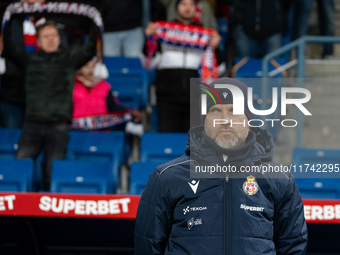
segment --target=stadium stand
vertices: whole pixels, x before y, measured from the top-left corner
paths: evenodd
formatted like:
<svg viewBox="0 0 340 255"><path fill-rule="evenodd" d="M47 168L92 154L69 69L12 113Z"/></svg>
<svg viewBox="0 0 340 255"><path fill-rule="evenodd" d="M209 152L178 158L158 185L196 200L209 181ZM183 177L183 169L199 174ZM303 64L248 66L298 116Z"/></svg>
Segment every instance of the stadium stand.
<svg viewBox="0 0 340 255"><path fill-rule="evenodd" d="M299 148L295 148L293 151L293 164L296 168L296 172L292 171L301 194L302 198L327 199L340 199L340 189L337 183L339 179L335 178L340 175L339 167L340 150L311 149ZM328 173L322 172L325 166L327 166L327 171L332 167L334 172ZM322 178L311 178L318 176Z"/></svg>
<svg viewBox="0 0 340 255"><path fill-rule="evenodd" d="M33 169L33 159L22 159L4 158L0 158L0 191L18 191L22 192L31 191L32 187Z"/></svg>
<svg viewBox="0 0 340 255"><path fill-rule="evenodd" d="M131 164L130 171L130 175L129 186L130 194L142 194L143 191L147 183L149 177L152 172L155 168L156 167L162 163L159 162L135 162Z"/></svg>
<svg viewBox="0 0 340 255"><path fill-rule="evenodd" d="M262 93L261 85L262 81L262 59L252 58L235 58L235 65L232 72L234 77L248 85L248 86L253 88L253 103L255 109L261 109L261 107L263 100L261 97ZM277 86L278 90L278 97L280 97L280 88L284 86L284 79L287 75L285 71L275 75L269 81L269 98L265 99L266 106L266 110L270 108L272 104L272 88ZM267 129L271 134L273 138L274 142L276 142L278 137L279 129L279 125L274 125L274 127L268 126ZM280 59L272 60L270 66L269 70L271 71L286 63L286 59ZM279 104L277 110L272 114L268 116L267 115L268 119L280 119L280 110L281 108ZM259 116L253 116L257 119L262 118Z"/></svg>
<svg viewBox="0 0 340 255"><path fill-rule="evenodd" d="M141 139L141 149L140 147L141 155L141 160L139 161L146 162L159 162L163 163L164 162L169 161L180 156L184 154L185 145L187 141L188 135L185 133L153 133L144 133Z"/></svg>
<svg viewBox="0 0 340 255"><path fill-rule="evenodd" d="M72 160L77 160L94 161L98 162L103 161L109 161L111 165L111 173L112 187L111 192L115 193L117 188L120 174L119 173L121 164L123 160L124 144L125 140L124 132L120 131L108 132L95 132L97 133L82 131L70 131L70 140L68 146L68 150L66 158Z"/></svg>
<svg viewBox="0 0 340 255"><path fill-rule="evenodd" d="M110 192L110 188L112 181L111 164L107 161L96 161L54 160L52 169L51 186L50 192L78 193L93 193L106 194Z"/></svg>
<svg viewBox="0 0 340 255"><path fill-rule="evenodd" d="M112 91L118 91L118 97L121 103L129 106L132 108L139 109L143 106L147 105L149 101L149 88L150 84L149 79L149 73L145 70L141 64L139 58L110 57L104 57L104 62L108 68L109 74L109 78L106 80L112 85Z"/></svg>

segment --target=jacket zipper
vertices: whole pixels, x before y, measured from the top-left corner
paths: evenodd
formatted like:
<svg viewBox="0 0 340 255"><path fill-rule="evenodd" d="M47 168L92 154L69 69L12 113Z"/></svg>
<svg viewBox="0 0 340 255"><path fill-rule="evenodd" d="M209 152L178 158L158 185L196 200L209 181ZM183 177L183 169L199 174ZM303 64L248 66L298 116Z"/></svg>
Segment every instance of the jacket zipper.
<svg viewBox="0 0 340 255"><path fill-rule="evenodd" d="M261 0L257 0L256 3L256 11L255 26L255 30L258 31L261 29L261 23L260 25L261 21Z"/></svg>
<svg viewBox="0 0 340 255"><path fill-rule="evenodd" d="M227 173L225 177L225 185L226 189L225 198L225 202L226 220L226 232L225 239L226 251L226 255L230 254L229 253L229 240L230 236L229 232L230 226L230 222L229 207L230 209L229 202L229 173Z"/></svg>

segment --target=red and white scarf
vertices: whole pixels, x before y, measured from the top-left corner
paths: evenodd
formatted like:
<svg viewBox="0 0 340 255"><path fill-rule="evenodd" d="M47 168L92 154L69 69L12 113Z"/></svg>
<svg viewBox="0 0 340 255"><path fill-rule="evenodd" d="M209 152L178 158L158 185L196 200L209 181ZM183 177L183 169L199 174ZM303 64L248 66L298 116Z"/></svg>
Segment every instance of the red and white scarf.
<svg viewBox="0 0 340 255"><path fill-rule="evenodd" d="M55 14L66 15L73 15L75 19L79 16L85 17L91 20L95 25L99 27L101 34L104 32L103 21L100 12L94 7L90 5L74 3L58 2L54 2L42 3L38 2L30 4L26 2L22 3L18 1L7 6L6 10L3 16L2 24L2 28L0 38L0 56L3 46L3 35L4 29L6 25L9 21L13 15L32 14L43 14L47 18L51 15L57 15ZM102 47L101 38L97 36L97 56L100 61L102 58ZM26 39L32 39L31 37ZM32 43L32 41L29 42Z"/></svg>
<svg viewBox="0 0 340 255"><path fill-rule="evenodd" d="M199 26L191 25L185 25L180 23L174 22L170 22L161 21L157 22L153 22L157 30L156 35L153 35L148 38L147 45L147 57L146 66L148 70L150 66L151 59L154 55L157 49L157 40L161 41L161 42L181 47L194 48L198 48L206 51L202 57L201 68L199 74L201 78L218 78L218 71L216 57L213 48L210 44L210 39L212 34L215 30L204 28Z"/></svg>
<svg viewBox="0 0 340 255"><path fill-rule="evenodd" d="M72 123L71 125L72 129L85 130L97 130L111 128L116 126L120 124L126 123L129 121L133 120L133 116L131 112L132 111L127 110L127 111L118 112L116 113L99 115L76 118L72 119Z"/></svg>

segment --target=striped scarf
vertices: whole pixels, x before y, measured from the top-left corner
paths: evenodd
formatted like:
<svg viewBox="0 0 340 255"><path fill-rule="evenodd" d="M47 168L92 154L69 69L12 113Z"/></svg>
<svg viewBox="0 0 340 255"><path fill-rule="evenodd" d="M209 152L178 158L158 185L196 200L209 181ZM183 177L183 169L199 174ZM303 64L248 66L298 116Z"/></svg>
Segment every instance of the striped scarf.
<svg viewBox="0 0 340 255"><path fill-rule="evenodd" d="M204 54L202 58L201 67L199 71L199 76L204 79L213 78L218 78L218 71L216 57L213 48L210 44L210 39L214 30L192 25L185 25L180 23L174 22L167 22L161 21L154 23L157 29L156 35L153 35L148 38L147 45L147 58L146 65L147 69L149 69L152 57L153 57L157 49L157 40L164 43L174 45L181 47L192 48L196 48L204 50Z"/></svg>
<svg viewBox="0 0 340 255"><path fill-rule="evenodd" d="M47 19L50 14L61 14L74 15L76 19L78 16L83 16L88 18L92 20L94 24L100 28L101 34L104 32L103 25L103 21L100 12L94 7L89 5L83 4L73 3L57 2L41 3L37 2L32 4L25 2L23 3L17 2L11 4L7 7L3 17L1 34L0 37L0 55L3 48L3 35L4 29L6 25L9 21L13 15L20 15L43 14ZM25 46L27 46L26 50L34 50L34 36L32 24L31 25L29 21L23 24L26 25L27 33L25 39ZM97 56L98 60L102 61L102 47L101 38L97 36Z"/></svg>

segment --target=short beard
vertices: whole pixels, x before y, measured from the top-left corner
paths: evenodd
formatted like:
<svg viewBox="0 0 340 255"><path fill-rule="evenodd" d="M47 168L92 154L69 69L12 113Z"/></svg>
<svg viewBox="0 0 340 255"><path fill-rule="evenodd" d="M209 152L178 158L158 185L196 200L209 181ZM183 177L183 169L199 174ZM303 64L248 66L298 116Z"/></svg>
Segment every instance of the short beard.
<svg viewBox="0 0 340 255"><path fill-rule="evenodd" d="M189 24L193 22L193 17L184 17L180 15L178 15L177 18L179 20L182 22Z"/></svg>
<svg viewBox="0 0 340 255"><path fill-rule="evenodd" d="M215 139L214 138L215 143L224 149L235 149L239 147L242 142L246 140L247 137L249 132L249 128L242 132L238 130L234 130L235 134L234 138L232 139L226 139L225 143L221 141L218 137L217 135Z"/></svg>

